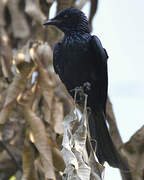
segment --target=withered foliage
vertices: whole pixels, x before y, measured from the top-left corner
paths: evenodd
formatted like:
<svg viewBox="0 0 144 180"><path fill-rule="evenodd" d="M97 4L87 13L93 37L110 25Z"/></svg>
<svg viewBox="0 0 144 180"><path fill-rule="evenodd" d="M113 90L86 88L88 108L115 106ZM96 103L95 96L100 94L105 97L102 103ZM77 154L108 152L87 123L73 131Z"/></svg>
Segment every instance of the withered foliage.
<svg viewBox="0 0 144 180"><path fill-rule="evenodd" d="M57 12L65 8L73 7L82 8L88 0L26 0L22 1L18 0L0 0L0 180L7 180L14 175L16 179L29 180L47 179L48 180L71 179L71 177L78 179L100 179L103 169L96 161L94 153L91 149L91 157L88 159L84 145L86 140L87 132L87 115L78 111L71 98L57 76L54 72L52 64L52 50L54 43L62 38L62 33L53 27L44 28L42 25L45 19L49 18L50 9L53 3L57 3ZM128 160L132 168L134 177L144 178L144 167L142 162L144 162L143 149L143 127L131 138L129 142L123 145L121 138L118 131L110 102L108 102L108 122L110 126L110 132L117 147ZM91 5L89 21L91 27L92 21L97 9L98 1L90 0ZM65 119L63 126L64 115L69 114ZM64 151L61 152L62 146ZM75 148L71 147L75 144ZM65 132L63 128L65 126Z"/></svg>

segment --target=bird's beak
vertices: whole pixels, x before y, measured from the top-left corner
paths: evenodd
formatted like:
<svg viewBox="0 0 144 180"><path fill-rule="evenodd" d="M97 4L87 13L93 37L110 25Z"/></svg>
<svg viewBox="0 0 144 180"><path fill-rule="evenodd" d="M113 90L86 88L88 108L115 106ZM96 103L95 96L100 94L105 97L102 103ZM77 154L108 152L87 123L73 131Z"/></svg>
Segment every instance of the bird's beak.
<svg viewBox="0 0 144 180"><path fill-rule="evenodd" d="M50 19L43 24L44 25L53 25L57 26L60 22L61 21L55 18L51 19Z"/></svg>

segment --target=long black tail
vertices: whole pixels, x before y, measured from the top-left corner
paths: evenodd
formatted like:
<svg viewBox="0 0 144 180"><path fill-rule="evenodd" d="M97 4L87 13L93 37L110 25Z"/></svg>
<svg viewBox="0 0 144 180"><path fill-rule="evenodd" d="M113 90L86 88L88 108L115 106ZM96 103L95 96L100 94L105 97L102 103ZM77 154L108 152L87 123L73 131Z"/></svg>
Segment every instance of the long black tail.
<svg viewBox="0 0 144 180"><path fill-rule="evenodd" d="M128 164L122 158L116 149L115 145L113 143L107 127L104 113L102 112L92 112L89 118L89 126L93 149L94 148L96 147L96 154L99 161L102 165L106 160L108 162L110 166L118 168L125 174L127 180L132 180L130 170ZM96 140L96 142L93 141Z"/></svg>

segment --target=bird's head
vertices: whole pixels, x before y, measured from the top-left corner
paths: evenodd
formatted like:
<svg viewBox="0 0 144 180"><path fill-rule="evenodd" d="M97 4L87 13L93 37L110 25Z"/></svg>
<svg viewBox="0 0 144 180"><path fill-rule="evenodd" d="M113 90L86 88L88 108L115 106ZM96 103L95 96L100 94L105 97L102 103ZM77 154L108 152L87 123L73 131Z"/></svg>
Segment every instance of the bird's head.
<svg viewBox="0 0 144 180"><path fill-rule="evenodd" d="M90 32L89 29L88 21L84 13L81 11L77 9L73 8L68 8L70 9L65 9L59 12L54 18L49 20L44 23L44 25L53 25L57 27L61 30L66 34L73 32L89 33Z"/></svg>

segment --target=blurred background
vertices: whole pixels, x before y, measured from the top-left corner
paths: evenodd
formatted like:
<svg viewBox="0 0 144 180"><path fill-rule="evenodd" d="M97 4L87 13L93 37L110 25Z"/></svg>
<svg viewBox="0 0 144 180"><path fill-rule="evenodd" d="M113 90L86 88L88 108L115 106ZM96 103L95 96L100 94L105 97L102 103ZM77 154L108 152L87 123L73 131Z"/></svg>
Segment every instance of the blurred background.
<svg viewBox="0 0 144 180"><path fill-rule="evenodd" d="M52 64L52 51L54 43L61 39L62 33L52 27L44 29L42 23L47 19L55 16L56 12L64 8L73 7L81 8L88 18L91 25L92 33L99 37L109 56L108 62L109 78L109 93L110 101L108 104L107 113L109 118L108 123L112 137L118 149L128 161L132 170L133 179L142 180L144 176L144 135L143 118L144 96L144 74L143 70L144 62L144 56L143 52L144 44L144 26L143 22L144 10L144 2L141 0L137 1L133 0L119 1L112 0L108 1L80 0L76 1L72 0L67 1L63 0L47 0L43 1L35 0L27 0L23 1L17 0L1 0L0 5L0 92L0 180L15 179L31 180L36 179L61 179L61 175L59 172L64 170L65 166L60 152L63 130L61 126L64 117L70 110L72 106L71 100L63 90L63 86L53 71ZM105 164L106 167L104 175L104 180L122 179L119 170L112 168ZM57 161L61 162L57 165Z"/></svg>

